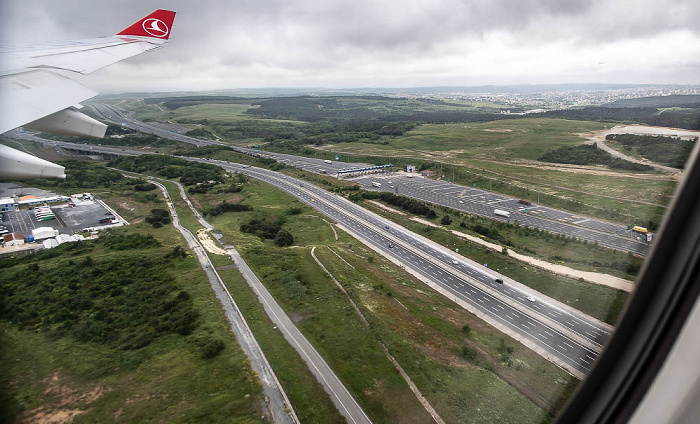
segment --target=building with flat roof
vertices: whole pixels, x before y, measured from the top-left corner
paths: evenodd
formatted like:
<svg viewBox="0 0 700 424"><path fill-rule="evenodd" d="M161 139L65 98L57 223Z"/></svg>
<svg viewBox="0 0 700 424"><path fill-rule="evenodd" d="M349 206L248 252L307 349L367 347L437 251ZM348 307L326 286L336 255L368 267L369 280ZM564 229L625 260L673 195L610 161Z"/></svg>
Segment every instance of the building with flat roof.
<svg viewBox="0 0 700 424"><path fill-rule="evenodd" d="M4 245L7 247L12 246L19 246L24 244L24 237L22 233L9 233L11 234L6 234L3 238Z"/></svg>
<svg viewBox="0 0 700 424"><path fill-rule="evenodd" d="M42 240L48 238L53 238L57 236L59 232L51 227L39 227L32 230L32 234L35 241Z"/></svg>
<svg viewBox="0 0 700 424"><path fill-rule="evenodd" d="M8 197L3 197L5 198L0 198L0 212L13 211L16 209L16 203L15 199Z"/></svg>

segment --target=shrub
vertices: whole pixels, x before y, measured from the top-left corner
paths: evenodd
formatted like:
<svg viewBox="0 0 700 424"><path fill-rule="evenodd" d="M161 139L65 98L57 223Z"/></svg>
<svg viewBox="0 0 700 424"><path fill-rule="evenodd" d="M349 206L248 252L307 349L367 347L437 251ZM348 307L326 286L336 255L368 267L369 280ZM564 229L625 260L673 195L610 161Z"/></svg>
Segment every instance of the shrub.
<svg viewBox="0 0 700 424"><path fill-rule="evenodd" d="M159 228L170 223L170 216L168 211L163 209L152 209L151 214L145 218L145 221L151 224L155 228Z"/></svg>
<svg viewBox="0 0 700 424"><path fill-rule="evenodd" d="M294 242L293 236L290 233L283 229L280 229L277 233L274 240L275 245L282 247L289 246L291 246Z"/></svg>

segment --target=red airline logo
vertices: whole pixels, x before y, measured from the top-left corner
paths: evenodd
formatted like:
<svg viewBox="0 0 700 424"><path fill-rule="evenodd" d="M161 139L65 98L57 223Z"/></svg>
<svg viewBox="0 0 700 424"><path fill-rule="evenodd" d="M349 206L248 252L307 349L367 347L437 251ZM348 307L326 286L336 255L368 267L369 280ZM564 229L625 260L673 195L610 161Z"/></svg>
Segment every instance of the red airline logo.
<svg viewBox="0 0 700 424"><path fill-rule="evenodd" d="M156 11L135 23L117 34L117 35L130 36L138 36L151 37L163 39L168 39L175 16L175 12L166 10L156 10Z"/></svg>
<svg viewBox="0 0 700 424"><path fill-rule="evenodd" d="M165 23L159 19L154 18L150 18L143 21L142 28L149 34L155 37L161 38L165 37L169 34L169 30Z"/></svg>

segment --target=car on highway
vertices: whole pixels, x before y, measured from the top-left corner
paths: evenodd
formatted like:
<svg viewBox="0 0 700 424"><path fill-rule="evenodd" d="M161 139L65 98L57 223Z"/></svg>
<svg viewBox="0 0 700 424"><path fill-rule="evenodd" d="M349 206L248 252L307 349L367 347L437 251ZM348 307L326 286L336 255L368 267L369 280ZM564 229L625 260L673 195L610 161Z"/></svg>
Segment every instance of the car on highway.
<svg viewBox="0 0 700 424"><path fill-rule="evenodd" d="M392 243L388 243L388 247L391 248L393 248L394 247Z"/></svg>
<svg viewBox="0 0 700 424"><path fill-rule="evenodd" d="M456 265L458 264L458 261L457 260L453 260L452 263Z"/></svg>
<svg viewBox="0 0 700 424"><path fill-rule="evenodd" d="M503 284L503 280L501 278L497 278L496 277L495 282L499 284Z"/></svg>
<svg viewBox="0 0 700 424"><path fill-rule="evenodd" d="M536 298L532 296L527 296L527 298L526 299L531 302L535 302L536 300Z"/></svg>

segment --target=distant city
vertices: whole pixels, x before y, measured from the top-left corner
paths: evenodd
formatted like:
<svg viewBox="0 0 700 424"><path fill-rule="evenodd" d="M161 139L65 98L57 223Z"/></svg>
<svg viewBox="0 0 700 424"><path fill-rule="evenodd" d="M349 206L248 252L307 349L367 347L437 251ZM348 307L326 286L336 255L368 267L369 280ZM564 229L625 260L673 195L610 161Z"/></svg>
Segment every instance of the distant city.
<svg viewBox="0 0 700 424"><path fill-rule="evenodd" d="M700 85L647 85L590 83L584 84L499 85L451 87L368 88L349 88L345 89L321 88L248 88L196 92L138 93L124 93L116 95L103 95L102 98L117 97L146 97L208 95L231 96L249 98L299 96L379 96L403 98L415 98L462 101L486 101L507 107L518 108L518 112L542 109L548 110L600 105L620 100L656 96L685 95L700 95Z"/></svg>

